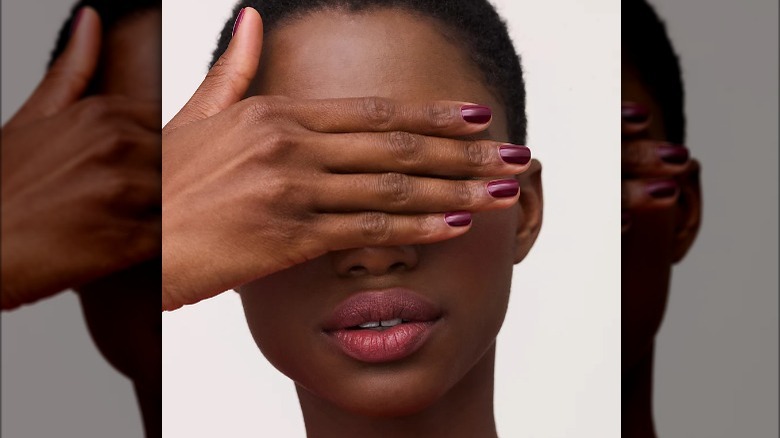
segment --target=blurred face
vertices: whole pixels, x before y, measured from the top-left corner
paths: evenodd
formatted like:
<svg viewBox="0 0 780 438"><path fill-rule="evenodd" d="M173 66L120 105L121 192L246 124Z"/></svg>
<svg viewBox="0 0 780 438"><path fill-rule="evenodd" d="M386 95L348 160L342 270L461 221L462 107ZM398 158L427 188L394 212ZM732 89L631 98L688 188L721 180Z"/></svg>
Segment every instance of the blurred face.
<svg viewBox="0 0 780 438"><path fill-rule="evenodd" d="M161 336L161 324L159 310L161 277L159 259L144 264L99 280L78 290L84 313L92 338L107 361L138 385L159 390L160 384ZM161 11L148 11L122 21L104 37L97 80L97 94L121 95L137 99L160 101L161 97L161 58L160 54L161 34Z"/></svg>
<svg viewBox="0 0 780 438"><path fill-rule="evenodd" d="M259 348L274 366L297 383L299 391L358 414L389 416L413 413L430 406L464 377L490 351L503 320L508 302L513 264L519 260L516 233L524 213L518 204L509 210L475 214L472 229L459 238L431 245L363 248L334 252L248 284L239 289L249 326ZM276 28L264 41L260 72L251 93L263 95L284 95L296 98L326 98L378 96L412 100L460 100L490 105L494 114L492 125L483 137L506 142L507 130L505 111L480 80L480 76L461 48L441 35L435 22L395 10L375 10L356 14L328 11L307 15Z"/></svg>
<svg viewBox="0 0 780 438"><path fill-rule="evenodd" d="M672 264L680 260L693 242L699 223L700 196L697 170L676 179L680 189L678 201L668 208L632 213L630 228L622 236L622 363L624 371L652 352L654 339L662 320L667 302ZM638 103L650 110L651 118L649 133L652 140L667 141L662 110L658 103L640 80L638 73L633 66L624 63L622 69L622 100Z"/></svg>

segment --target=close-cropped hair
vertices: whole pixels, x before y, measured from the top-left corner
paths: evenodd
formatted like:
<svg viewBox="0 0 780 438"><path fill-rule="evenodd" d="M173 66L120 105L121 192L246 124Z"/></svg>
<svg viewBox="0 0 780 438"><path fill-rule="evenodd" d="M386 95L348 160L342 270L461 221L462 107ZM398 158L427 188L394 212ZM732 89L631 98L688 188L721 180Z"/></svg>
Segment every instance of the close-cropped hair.
<svg viewBox="0 0 780 438"><path fill-rule="evenodd" d="M627 57L628 63L637 69L641 81L648 89L661 108L668 141L684 144L686 135L686 122L684 110L684 90L680 63L667 33L666 26L646 0L623 0L621 13L622 21L622 36L623 56Z"/></svg>
<svg viewBox="0 0 780 438"><path fill-rule="evenodd" d="M509 142L522 145L526 143L527 120L525 110L525 89L521 61L511 41L506 24L487 0L240 0L233 10L233 18L245 7L251 7L257 10L263 18L264 33L268 33L285 20L298 18L312 12L327 10L343 10L351 12L360 12L372 9L399 9L432 18L442 24L441 33L461 47L470 58L481 74L483 82L506 109L509 129ZM233 20L229 20L224 25L212 58L212 66L226 49L232 37Z"/></svg>

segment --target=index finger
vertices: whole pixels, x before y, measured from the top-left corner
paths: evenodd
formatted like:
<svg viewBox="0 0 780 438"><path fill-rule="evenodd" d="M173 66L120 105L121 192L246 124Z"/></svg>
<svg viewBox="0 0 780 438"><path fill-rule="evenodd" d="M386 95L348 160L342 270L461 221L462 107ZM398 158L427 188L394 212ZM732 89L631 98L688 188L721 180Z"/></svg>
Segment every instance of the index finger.
<svg viewBox="0 0 780 438"><path fill-rule="evenodd" d="M310 100L295 100L284 98L271 98L258 96L244 100L259 123L268 117L288 116L309 130L325 133L372 132L401 131L436 136L463 136L478 133L488 128L492 119L492 109L486 106L467 102L451 101L434 101L412 102L380 97L368 97Z"/></svg>

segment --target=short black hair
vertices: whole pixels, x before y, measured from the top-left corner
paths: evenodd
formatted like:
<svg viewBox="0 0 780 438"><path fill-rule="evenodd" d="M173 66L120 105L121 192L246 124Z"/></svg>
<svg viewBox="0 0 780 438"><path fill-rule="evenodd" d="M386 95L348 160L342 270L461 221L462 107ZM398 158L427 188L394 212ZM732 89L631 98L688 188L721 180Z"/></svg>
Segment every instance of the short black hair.
<svg viewBox="0 0 780 438"><path fill-rule="evenodd" d="M233 10L233 18L245 7L254 7L263 18L264 33L269 33L285 19L298 17L315 11L329 9L343 9L353 13L375 8L402 9L430 17L444 24L446 30L463 35L458 40L482 75L485 84L505 106L509 128L509 141L518 144L525 144L527 124L525 109L525 89L521 62L509 36L506 24L487 0L240 0ZM232 37L233 19L225 23L212 58L212 66L226 49Z"/></svg>
<svg viewBox="0 0 780 438"><path fill-rule="evenodd" d="M143 12L156 9L161 9L162 0L79 0L71 9L70 13L60 30L49 60L48 67L50 68L53 63L63 52L70 38L72 25L78 11L87 6L92 7L97 12L100 17L104 34L122 21Z"/></svg>
<svg viewBox="0 0 780 438"><path fill-rule="evenodd" d="M648 89L661 108L667 137L670 142L684 143L686 135L686 122L684 110L684 90L680 63L667 33L666 27L653 8L644 0L623 0L621 13L622 23L622 41L624 60L637 69L641 81Z"/></svg>

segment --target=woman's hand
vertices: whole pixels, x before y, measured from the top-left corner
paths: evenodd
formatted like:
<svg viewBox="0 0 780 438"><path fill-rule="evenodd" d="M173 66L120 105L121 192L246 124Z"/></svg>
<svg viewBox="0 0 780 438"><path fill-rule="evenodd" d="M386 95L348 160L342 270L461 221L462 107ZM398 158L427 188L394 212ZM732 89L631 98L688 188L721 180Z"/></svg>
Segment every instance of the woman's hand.
<svg viewBox="0 0 780 438"><path fill-rule="evenodd" d="M676 204L680 195L680 184L683 179L699 171L698 162L690 159L688 149L684 146L650 139L649 130L651 117L648 111L640 105L630 102L623 102L622 109L622 231L625 232L630 229L632 216L644 212L670 208Z"/></svg>
<svg viewBox="0 0 780 438"><path fill-rule="evenodd" d="M336 250L366 246L420 244L450 239L468 231L471 212L509 207L517 202L518 184L513 178L493 182L471 178L518 174L526 169L530 157L529 149L486 140L462 141L442 137L468 136L485 130L490 122L485 109L458 102L403 102L375 97L325 100L297 100L283 97L257 96L241 100L257 70L262 42L262 25L259 15L248 7L232 42L191 99L163 130L163 310L170 310L208 298L223 291Z"/></svg>
<svg viewBox="0 0 780 438"><path fill-rule="evenodd" d="M31 97L2 130L2 309L12 308L78 285L127 267L158 254L160 247L160 111L158 102L144 102L109 96L81 98L95 71L99 53L101 35L99 18L92 8L85 8L66 50L54 64Z"/></svg>

